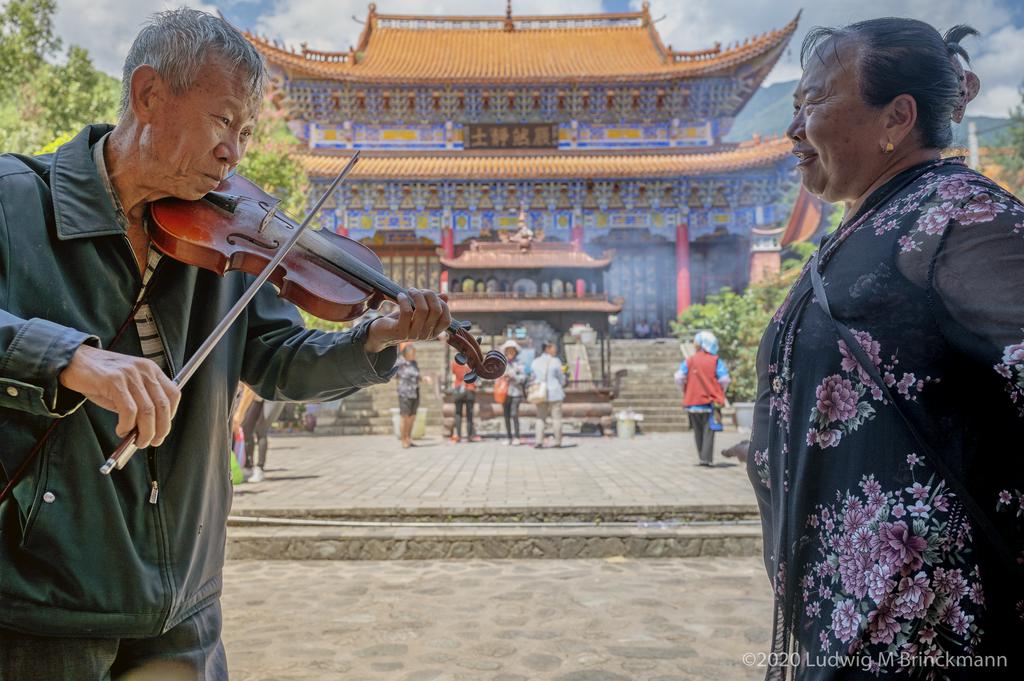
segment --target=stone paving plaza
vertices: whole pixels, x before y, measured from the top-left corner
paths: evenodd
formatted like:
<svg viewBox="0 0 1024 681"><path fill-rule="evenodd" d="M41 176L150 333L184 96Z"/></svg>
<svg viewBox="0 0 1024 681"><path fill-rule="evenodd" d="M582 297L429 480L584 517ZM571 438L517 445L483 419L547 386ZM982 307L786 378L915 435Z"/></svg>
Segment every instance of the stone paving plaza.
<svg viewBox="0 0 1024 681"><path fill-rule="evenodd" d="M759 556L645 559L615 556L584 560L229 560L225 571L224 638L233 679L244 681L386 680L391 681L727 681L763 678L763 671L743 665L743 654L764 652L770 636L770 588ZM405 451L389 437L272 437L266 481L237 488L233 513L255 516L432 519L449 515L544 511L572 514L572 509L684 510L753 510L755 505L744 467L717 454L743 437L729 432L718 435L714 468L699 468L691 434L652 434L629 439L575 438L566 441L577 446L555 449L505 446L496 441L454 445L428 439Z"/></svg>
<svg viewBox="0 0 1024 681"><path fill-rule="evenodd" d="M763 678L763 671L743 666L743 654L763 652L770 638L770 590L763 566L758 559L701 558L695 559L652 559L468 561L229 561L224 598L224 639L233 680L238 681L678 681L743 681Z"/></svg>
<svg viewBox="0 0 1024 681"><path fill-rule="evenodd" d="M722 432L716 439L716 467L699 468L691 433L658 433L627 439L592 437L566 438L565 443L574 447L535 449L529 446L509 447L494 439L453 445L436 438L416 441L418 446L403 450L396 439L383 436L347 437L272 436L264 482L239 486L234 498L233 513L245 513L306 510L327 514L333 510L386 509L549 508L626 506L630 507L736 505L753 510L755 501L744 467L718 455L718 451L744 438L736 432Z"/></svg>

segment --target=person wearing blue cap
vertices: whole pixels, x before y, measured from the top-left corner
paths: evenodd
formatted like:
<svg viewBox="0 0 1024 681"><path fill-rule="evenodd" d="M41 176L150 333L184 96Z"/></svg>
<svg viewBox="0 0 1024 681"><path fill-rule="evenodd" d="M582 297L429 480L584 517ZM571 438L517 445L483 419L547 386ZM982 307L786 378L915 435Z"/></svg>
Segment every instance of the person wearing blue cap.
<svg viewBox="0 0 1024 681"><path fill-rule="evenodd" d="M714 334L709 331L701 331L695 335L694 344L697 348L696 352L681 363L675 375L677 384L683 392L683 406L688 415L699 455L699 466L712 466L714 441L713 416L715 407L725 405L725 390L731 380L726 365L718 356L718 341Z"/></svg>

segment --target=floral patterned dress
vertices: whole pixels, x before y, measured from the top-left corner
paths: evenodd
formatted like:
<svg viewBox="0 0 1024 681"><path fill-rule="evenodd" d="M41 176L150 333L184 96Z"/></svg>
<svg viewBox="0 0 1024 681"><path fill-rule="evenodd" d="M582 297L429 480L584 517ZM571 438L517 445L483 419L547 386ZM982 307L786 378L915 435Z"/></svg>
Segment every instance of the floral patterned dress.
<svg viewBox="0 0 1024 681"><path fill-rule="evenodd" d="M819 265L832 314L847 325L886 383L894 405L863 370L815 299L807 267L766 330L758 354L758 395L748 468L762 514L766 566L775 588L774 666L769 666L768 679L845 679L885 677L933 679L1024 678L1024 585L997 555L948 484L933 468L896 410L901 410L965 485L985 513L985 520L1024 565L1024 207L1019 200L956 159L927 162L903 172L871 195L865 205L822 246Z"/></svg>

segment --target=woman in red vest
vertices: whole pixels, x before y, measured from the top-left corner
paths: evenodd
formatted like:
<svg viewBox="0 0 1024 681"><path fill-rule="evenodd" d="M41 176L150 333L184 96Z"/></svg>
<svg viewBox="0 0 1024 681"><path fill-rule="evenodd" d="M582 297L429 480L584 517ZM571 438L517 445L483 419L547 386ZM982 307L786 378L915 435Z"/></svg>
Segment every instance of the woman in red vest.
<svg viewBox="0 0 1024 681"><path fill-rule="evenodd" d="M683 405L688 414L690 424L693 430L701 466L712 466L714 435L711 425L714 407L725 405L725 388L729 385L730 378L724 362L717 356L718 342L714 334L708 331L702 331L696 334L694 341L698 351L682 362L676 374L676 382L684 392Z"/></svg>

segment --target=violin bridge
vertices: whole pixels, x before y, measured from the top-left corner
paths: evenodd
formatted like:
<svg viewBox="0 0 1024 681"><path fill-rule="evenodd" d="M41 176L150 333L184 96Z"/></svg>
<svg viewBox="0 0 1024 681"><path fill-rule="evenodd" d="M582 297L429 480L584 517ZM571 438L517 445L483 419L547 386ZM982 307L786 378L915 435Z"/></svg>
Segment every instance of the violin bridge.
<svg viewBox="0 0 1024 681"><path fill-rule="evenodd" d="M261 221L257 231L258 233L262 233L274 218L280 204L275 202L272 206L266 208L267 211L265 216ZM264 202L259 202L262 207Z"/></svg>

